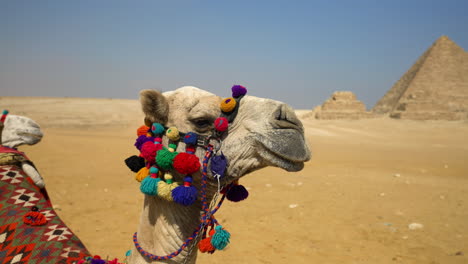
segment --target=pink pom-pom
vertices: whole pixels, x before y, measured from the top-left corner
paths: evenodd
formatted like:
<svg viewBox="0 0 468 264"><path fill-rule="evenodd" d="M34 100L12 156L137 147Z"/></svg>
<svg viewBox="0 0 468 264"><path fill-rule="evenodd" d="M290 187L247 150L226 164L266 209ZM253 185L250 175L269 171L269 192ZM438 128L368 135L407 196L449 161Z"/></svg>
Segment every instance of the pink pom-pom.
<svg viewBox="0 0 468 264"><path fill-rule="evenodd" d="M180 173L185 175L192 174L200 170L200 163L198 157L192 154L182 152L177 155L174 159L173 163L173 167Z"/></svg>
<svg viewBox="0 0 468 264"><path fill-rule="evenodd" d="M219 117L214 121L215 128L217 131L222 132L226 131L229 125L227 118L223 117Z"/></svg>
<svg viewBox="0 0 468 264"><path fill-rule="evenodd" d="M142 157L149 162L153 162L155 161L156 153L157 151L162 149L162 145L160 144L155 144L152 142L147 142L143 144L141 148L141 157Z"/></svg>

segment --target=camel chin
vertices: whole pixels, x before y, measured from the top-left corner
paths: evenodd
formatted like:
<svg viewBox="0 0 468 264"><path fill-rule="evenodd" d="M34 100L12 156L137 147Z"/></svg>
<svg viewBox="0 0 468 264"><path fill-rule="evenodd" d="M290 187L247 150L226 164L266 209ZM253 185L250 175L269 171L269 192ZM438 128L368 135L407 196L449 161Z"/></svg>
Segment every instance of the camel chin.
<svg viewBox="0 0 468 264"><path fill-rule="evenodd" d="M260 144L262 149L258 153L268 165L279 167L287 171L294 172L302 170L306 161L310 160L311 155L309 149L302 147L306 144L302 135L298 130L292 129L276 129L264 135L258 134L256 136L257 140ZM280 138L296 138L296 141L281 140L277 140Z"/></svg>

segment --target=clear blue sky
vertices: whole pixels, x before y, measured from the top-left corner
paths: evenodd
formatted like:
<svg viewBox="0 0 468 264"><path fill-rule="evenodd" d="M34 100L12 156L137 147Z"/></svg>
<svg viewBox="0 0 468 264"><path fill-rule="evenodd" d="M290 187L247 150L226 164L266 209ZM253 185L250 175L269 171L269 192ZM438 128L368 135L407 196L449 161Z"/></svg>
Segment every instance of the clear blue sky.
<svg viewBox="0 0 468 264"><path fill-rule="evenodd" d="M280 100L300 109L309 109L323 102L333 91L346 90L355 92L358 98L370 109L433 42L442 35L447 35L464 49L468 50L468 1L394 1L253 1L187 1L129 1L82 0L78 1L34 1L13 0L0 2L0 96L38 96L120 98L136 99L140 89L154 88L166 91L185 85L194 85L222 96L229 96L232 84L246 85L250 94Z"/></svg>

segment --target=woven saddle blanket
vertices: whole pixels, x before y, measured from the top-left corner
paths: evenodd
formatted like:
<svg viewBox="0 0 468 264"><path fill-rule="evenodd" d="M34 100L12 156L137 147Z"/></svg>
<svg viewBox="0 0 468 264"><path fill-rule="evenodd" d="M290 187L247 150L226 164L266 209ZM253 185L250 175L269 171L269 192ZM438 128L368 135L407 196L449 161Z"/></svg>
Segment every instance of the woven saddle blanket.
<svg viewBox="0 0 468 264"><path fill-rule="evenodd" d="M5 165L0 167L0 263L6 264L47 263L75 263L91 255L77 236L65 225L54 210L45 190L46 189L39 189L25 173L21 169L14 165ZM40 213L41 225L33 225L38 218L31 216L31 212L37 209L36 214Z"/></svg>

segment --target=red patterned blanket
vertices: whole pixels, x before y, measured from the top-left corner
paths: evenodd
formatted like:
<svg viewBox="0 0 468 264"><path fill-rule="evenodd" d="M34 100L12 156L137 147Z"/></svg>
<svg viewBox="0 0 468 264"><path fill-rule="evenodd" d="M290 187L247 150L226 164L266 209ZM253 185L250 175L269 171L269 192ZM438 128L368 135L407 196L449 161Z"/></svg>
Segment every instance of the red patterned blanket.
<svg viewBox="0 0 468 264"><path fill-rule="evenodd" d="M0 263L6 264L47 263L75 263L91 255L76 235L66 226L53 209L45 189L39 189L23 171L14 165L0 166Z"/></svg>

